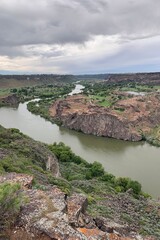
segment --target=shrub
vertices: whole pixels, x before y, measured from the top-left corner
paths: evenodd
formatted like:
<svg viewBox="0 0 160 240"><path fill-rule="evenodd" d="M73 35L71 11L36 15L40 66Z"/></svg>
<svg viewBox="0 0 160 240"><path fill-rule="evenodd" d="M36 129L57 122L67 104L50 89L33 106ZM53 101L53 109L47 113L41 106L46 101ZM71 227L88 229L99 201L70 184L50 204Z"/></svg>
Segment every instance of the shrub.
<svg viewBox="0 0 160 240"><path fill-rule="evenodd" d="M104 175L104 169L101 163L97 162L94 162L91 167L91 173L92 177L98 177Z"/></svg>
<svg viewBox="0 0 160 240"><path fill-rule="evenodd" d="M136 181L130 180L127 186L128 190L129 188L133 189L133 193L138 195L139 193L140 195L141 189L141 184L140 183Z"/></svg>
<svg viewBox="0 0 160 240"><path fill-rule="evenodd" d="M61 162L73 162L77 164L83 164L87 167L90 167L90 164L86 161L80 157L76 155L72 152L71 148L65 145L65 144L61 142L59 143L54 143L53 145L49 145L49 148L56 156Z"/></svg>
<svg viewBox="0 0 160 240"><path fill-rule="evenodd" d="M115 184L117 189L121 189L122 192L124 192L128 190L128 189L132 189L133 190L133 194L138 195L141 193L141 184L137 181L132 180L129 178L122 177L118 178L115 182Z"/></svg>
<svg viewBox="0 0 160 240"><path fill-rule="evenodd" d="M3 227L10 225L14 222L20 210L21 205L24 203L25 199L21 192L20 191L20 184L15 184L5 183L0 185L0 215L1 217L0 224Z"/></svg>
<svg viewBox="0 0 160 240"><path fill-rule="evenodd" d="M127 191L128 187L127 187L130 180L129 178L122 177L118 178L117 178L115 182L117 187L118 185L122 190L123 191Z"/></svg>
<svg viewBox="0 0 160 240"><path fill-rule="evenodd" d="M105 173L101 178L102 181L111 182L109 183L114 183L115 181L115 176L109 173Z"/></svg>

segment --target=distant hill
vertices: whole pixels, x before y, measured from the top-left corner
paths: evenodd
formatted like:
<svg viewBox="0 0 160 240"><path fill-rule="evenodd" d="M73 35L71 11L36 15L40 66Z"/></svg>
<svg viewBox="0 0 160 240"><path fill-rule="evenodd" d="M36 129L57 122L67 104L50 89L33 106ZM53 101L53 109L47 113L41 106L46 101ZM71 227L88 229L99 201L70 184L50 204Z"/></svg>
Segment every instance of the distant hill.
<svg viewBox="0 0 160 240"><path fill-rule="evenodd" d="M110 84L119 83L124 83L129 82L133 83L137 82L142 84L159 85L160 83L160 72L155 72L157 73L142 73L112 74L96 74L74 75L65 75L47 74L25 75L0 75L0 88L8 88L21 87L35 85L51 84L60 82L63 83L69 83L79 81L86 81L90 82L95 81L102 81Z"/></svg>
<svg viewBox="0 0 160 240"><path fill-rule="evenodd" d="M0 75L0 88L7 88L22 87L34 85L53 84L53 83L62 82L66 83L75 81L75 77L72 75L63 75L45 74L41 74L39 75Z"/></svg>
<svg viewBox="0 0 160 240"><path fill-rule="evenodd" d="M155 72L157 73L139 73L123 74L111 74L107 79L106 77L107 82L112 83L124 83L128 82L135 83L137 82L143 84L155 85L159 85L160 83L160 72Z"/></svg>

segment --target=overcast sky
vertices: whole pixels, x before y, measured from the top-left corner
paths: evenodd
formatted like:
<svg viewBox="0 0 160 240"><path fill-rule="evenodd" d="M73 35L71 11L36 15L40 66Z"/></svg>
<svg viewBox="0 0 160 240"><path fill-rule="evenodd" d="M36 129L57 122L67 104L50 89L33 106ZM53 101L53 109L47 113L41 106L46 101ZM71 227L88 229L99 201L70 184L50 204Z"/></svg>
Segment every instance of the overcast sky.
<svg viewBox="0 0 160 240"><path fill-rule="evenodd" d="M129 72L160 71L160 0L0 0L0 73L54 73L71 74L96 73L119 72Z"/></svg>

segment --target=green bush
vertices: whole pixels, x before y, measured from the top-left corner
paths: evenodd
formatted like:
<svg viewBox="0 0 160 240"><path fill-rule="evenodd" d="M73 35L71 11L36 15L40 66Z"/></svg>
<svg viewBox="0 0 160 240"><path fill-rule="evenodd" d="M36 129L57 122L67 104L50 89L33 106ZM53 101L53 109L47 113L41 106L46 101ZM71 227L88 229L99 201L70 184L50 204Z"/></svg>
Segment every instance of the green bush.
<svg viewBox="0 0 160 240"><path fill-rule="evenodd" d="M130 189L130 188L133 189L133 193L137 195L141 193L141 184L140 183L136 181L130 180L128 183L127 188Z"/></svg>
<svg viewBox="0 0 160 240"><path fill-rule="evenodd" d="M55 143L51 145L49 145L49 148L56 156L61 162L73 162L77 164L82 164L87 167L90 167L90 164L86 161L80 157L76 155L72 152L71 148L65 145L64 143L60 142L59 144Z"/></svg>
<svg viewBox="0 0 160 240"><path fill-rule="evenodd" d="M91 167L91 171L90 169L91 173L91 176L94 177L98 177L104 175L105 171L104 173L104 169L101 163L97 162L94 162Z"/></svg>
<svg viewBox="0 0 160 240"><path fill-rule="evenodd" d="M1 215L0 225L3 227L10 226L15 220L20 210L20 208L24 202L25 200L25 199L20 190L20 186L19 184L15 184L5 183L0 185L0 217Z"/></svg>
<svg viewBox="0 0 160 240"><path fill-rule="evenodd" d="M121 192L125 192L130 189L134 190L133 191L133 194L138 195L141 193L141 184L137 181L132 180L129 178L121 177L115 180L115 182L116 189L118 189L120 191L121 188Z"/></svg>
<svg viewBox="0 0 160 240"><path fill-rule="evenodd" d="M118 185L122 190L123 191L127 191L128 187L127 187L129 183L130 179L129 178L121 177L119 178L117 178L115 182L117 187Z"/></svg>
<svg viewBox="0 0 160 240"><path fill-rule="evenodd" d="M113 183L115 182L115 176L109 173L105 173L101 178L102 181Z"/></svg>

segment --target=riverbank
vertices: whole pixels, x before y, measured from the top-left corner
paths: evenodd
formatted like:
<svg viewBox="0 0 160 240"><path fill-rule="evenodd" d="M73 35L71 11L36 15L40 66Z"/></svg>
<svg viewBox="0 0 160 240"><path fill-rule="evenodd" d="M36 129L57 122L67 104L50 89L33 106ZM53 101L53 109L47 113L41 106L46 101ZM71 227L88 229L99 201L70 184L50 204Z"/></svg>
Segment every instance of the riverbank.
<svg viewBox="0 0 160 240"><path fill-rule="evenodd" d="M143 142L135 143L128 142L105 138L82 134L82 133L65 129L49 122L40 117L30 113L27 109L26 103L21 103L17 109L7 108L0 108L0 123L5 127L9 128L11 127L20 129L23 133L28 135L34 139L46 143L50 144L54 142L63 142L71 147L74 152L82 157L91 163L94 161L98 161L104 166L105 170L115 175L124 177L128 176L138 181L142 184L144 191L150 193L153 197L157 198L160 196L159 185L160 178L159 177L160 168L159 159L159 149L148 144ZM145 171L143 170L145 165Z"/></svg>
<svg viewBox="0 0 160 240"><path fill-rule="evenodd" d="M23 205L17 217L19 219L20 229L18 225L11 229L12 234L21 230L21 232L25 230L25 219L30 219L26 223L28 227L28 233L34 234L34 226L37 234L41 232L48 238L56 232L56 224L51 232L48 227L48 216L52 224L57 215L57 224L63 223L63 231L56 234L62 234L65 236L58 235L60 239L65 239L68 229L81 238L76 239L85 239L85 233L88 234L91 230L103 235L108 234L105 236L112 240L112 234L116 235L115 231L119 232L120 240L126 237L130 239L135 239L138 234L145 234L156 237L152 239L158 239L159 235L158 218L159 220L159 202L145 198L141 192L140 185L135 181L125 178L116 178L112 175L105 172L101 164L97 163L90 164L81 158L77 156L67 147L63 144L53 144L48 146L35 141L24 135L15 129L5 129L0 126L0 151L1 155L0 170L3 175L9 172L13 172L29 174L32 178L13 174L12 177L5 177L10 179L10 183L21 182L25 183L25 189L23 186L22 191L29 196L29 202ZM34 211L37 211L36 204L41 195L41 202L42 206L38 211L35 219ZM67 203L73 207L71 213L67 212L63 212ZM75 217L73 221L74 211L74 206L80 206L78 218L75 214ZM69 221L61 221L61 216L65 214L72 217ZM48 201L48 192L53 191L54 193ZM53 204L57 202L57 196L59 200L56 206ZM86 201L89 203L88 208L86 208ZM85 203L85 209L81 206ZM56 189L55 185L62 190ZM32 204L32 210L30 213L30 209ZM68 200L66 204L66 196ZM45 204L49 204L47 208ZM35 203L35 210L33 207Z"/></svg>

